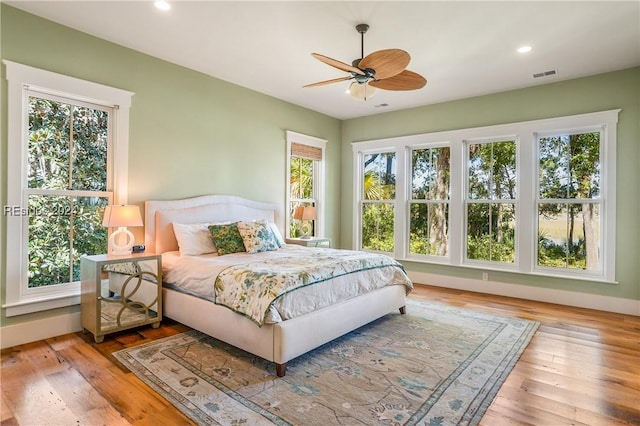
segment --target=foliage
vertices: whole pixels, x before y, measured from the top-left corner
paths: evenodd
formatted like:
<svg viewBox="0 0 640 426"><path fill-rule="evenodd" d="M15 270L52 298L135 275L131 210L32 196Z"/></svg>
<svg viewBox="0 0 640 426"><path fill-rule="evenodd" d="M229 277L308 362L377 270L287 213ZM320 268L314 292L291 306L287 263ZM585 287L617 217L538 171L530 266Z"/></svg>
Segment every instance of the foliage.
<svg viewBox="0 0 640 426"><path fill-rule="evenodd" d="M290 198L292 201L290 207L290 217L293 218L295 210L298 206L313 205L311 201L302 202L302 200L313 200L313 174L314 160L298 157L291 157L290 166ZM289 226L289 235L294 238L302 236L301 223L297 220L291 220ZM316 235L313 229L310 235ZM312 223L315 227L315 222Z"/></svg>
<svg viewBox="0 0 640 426"><path fill-rule="evenodd" d="M363 190L364 199L368 201L380 201L364 203L362 215L362 248L390 252L394 252L394 211L392 203L395 197L395 153L382 153L365 156Z"/></svg>
<svg viewBox="0 0 640 426"><path fill-rule="evenodd" d="M28 214L29 218L28 265L29 287L37 287L65 283L79 279L79 260L81 256L107 252L107 229L100 225L104 208L109 202L108 196L97 193L93 196L79 196L74 194L73 190L92 191L107 191L107 164L108 112L42 98L29 97L28 188L42 191L29 196ZM48 193L48 189L58 193Z"/></svg>
<svg viewBox="0 0 640 426"><path fill-rule="evenodd" d="M600 136L599 132L566 135L560 135L541 138L539 147L540 189L539 197L544 200L566 200L566 202L553 201L541 203L539 210L539 233L544 236L548 223L567 217L567 225L564 234L557 238L548 238L542 237L539 246L538 265L593 270L599 268L598 229L598 216L597 207L589 203L580 203L580 200L598 199L600 191Z"/></svg>
<svg viewBox="0 0 640 426"><path fill-rule="evenodd" d="M394 252L394 214L393 205L389 203L377 203L375 204L366 204L363 209L363 225L362 246L364 249L384 251L385 252Z"/></svg>

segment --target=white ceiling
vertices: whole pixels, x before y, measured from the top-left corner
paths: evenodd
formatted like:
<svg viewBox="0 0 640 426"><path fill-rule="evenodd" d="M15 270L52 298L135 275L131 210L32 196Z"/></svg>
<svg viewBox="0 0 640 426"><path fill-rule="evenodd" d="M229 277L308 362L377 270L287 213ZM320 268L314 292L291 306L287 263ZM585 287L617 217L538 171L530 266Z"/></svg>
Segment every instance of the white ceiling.
<svg viewBox="0 0 640 426"><path fill-rule="evenodd" d="M640 65L640 1L548 1L468 1L386 1L327 1L235 2L170 0L173 8L165 13L153 7L153 1L5 1L14 7L130 48L340 119L351 118L564 80ZM396 92L380 90L366 102L359 102L344 93L349 82L311 88L301 88L306 84L348 75L313 58L310 53L317 52L347 63L360 57L360 35L354 30L358 22L371 25L365 37L365 54L388 48L401 48L413 56L408 68L428 78L427 87L416 91ZM531 74L556 69L556 76L533 79ZM526 43L534 48L529 54L519 54L515 50Z"/></svg>

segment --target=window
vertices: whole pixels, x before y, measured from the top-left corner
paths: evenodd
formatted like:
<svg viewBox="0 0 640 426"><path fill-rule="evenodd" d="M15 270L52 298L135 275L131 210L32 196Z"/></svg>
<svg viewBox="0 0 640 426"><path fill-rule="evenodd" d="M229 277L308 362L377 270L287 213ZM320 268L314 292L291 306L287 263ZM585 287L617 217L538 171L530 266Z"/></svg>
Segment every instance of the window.
<svg viewBox="0 0 640 426"><path fill-rule="evenodd" d="M543 268L580 269L590 271L601 271L602 267L600 256L601 246L601 200L600 196L601 130L578 133L552 134L538 137L538 148L539 170L537 207L538 239L537 266Z"/></svg>
<svg viewBox="0 0 640 426"><path fill-rule="evenodd" d="M615 282L616 128L619 109L579 115L354 143L354 190L357 196L354 206L354 246L366 250L389 252L398 259L534 274L607 282Z"/></svg>
<svg viewBox="0 0 640 426"><path fill-rule="evenodd" d="M411 190L409 232L409 254L437 256L444 257L448 256L449 250L448 238L449 220L450 171L450 147L434 147L432 148L419 148L411 150Z"/></svg>
<svg viewBox="0 0 640 426"><path fill-rule="evenodd" d="M467 187L466 210L466 259L471 260L478 260L495 262L514 263L516 256L515 250L516 176L516 140L499 141L467 142Z"/></svg>
<svg viewBox="0 0 640 426"><path fill-rule="evenodd" d="M394 252L394 209L396 194L396 168L397 164L395 152L380 152L362 155L362 168L364 172L361 189L362 241L361 249Z"/></svg>
<svg viewBox="0 0 640 426"><path fill-rule="evenodd" d="M323 235L324 213L323 209L324 195L324 153L327 141L298 133L287 131L287 195L286 238L299 238L302 234L301 221L293 218L297 207L307 206L316 207L316 219L310 222L311 229L310 236L319 237Z"/></svg>
<svg viewBox="0 0 640 426"><path fill-rule="evenodd" d="M82 255L105 253L107 249L107 230L100 225L105 205L126 202L126 174L128 115L131 93L5 61L9 90L8 204L3 208L8 224L8 246L20 247L7 253L7 294L5 307L8 316L74 304L79 302L79 260Z"/></svg>

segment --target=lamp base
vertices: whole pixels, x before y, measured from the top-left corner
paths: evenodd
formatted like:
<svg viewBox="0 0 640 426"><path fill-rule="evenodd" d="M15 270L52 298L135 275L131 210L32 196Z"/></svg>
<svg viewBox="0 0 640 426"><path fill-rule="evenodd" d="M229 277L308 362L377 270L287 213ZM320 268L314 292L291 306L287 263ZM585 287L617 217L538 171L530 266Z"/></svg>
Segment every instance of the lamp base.
<svg viewBox="0 0 640 426"><path fill-rule="evenodd" d="M134 238L133 234L124 227L120 227L111 234L108 241L109 247L109 251L111 255L130 255L132 252L132 247L134 242ZM124 235L124 245L121 240Z"/></svg>
<svg viewBox="0 0 640 426"><path fill-rule="evenodd" d="M302 221L300 229L302 233L302 234L299 239L309 239L311 238L310 234L311 230L311 226L309 222L310 221Z"/></svg>

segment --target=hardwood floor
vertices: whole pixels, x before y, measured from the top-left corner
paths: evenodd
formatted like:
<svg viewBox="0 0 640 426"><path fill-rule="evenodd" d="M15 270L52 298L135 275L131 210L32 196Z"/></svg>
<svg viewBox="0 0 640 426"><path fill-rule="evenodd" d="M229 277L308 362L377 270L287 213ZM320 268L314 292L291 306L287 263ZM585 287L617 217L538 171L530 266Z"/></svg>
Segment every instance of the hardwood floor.
<svg viewBox="0 0 640 426"><path fill-rule="evenodd" d="M482 420L481 425L539 425L543 426L578 425L640 425L640 317L617 314L436 287L417 285L412 298L430 300L482 311L539 321L542 325L517 363ZM186 331L187 327L166 319L160 328L143 327L107 336L103 344L95 344L90 334L75 333L3 350L1 357L1 391L0 420L2 426L17 425L172 425L193 424L186 417L120 365L111 354L115 351Z"/></svg>

